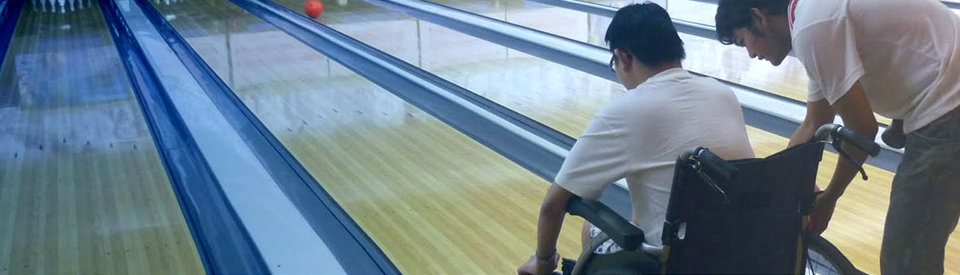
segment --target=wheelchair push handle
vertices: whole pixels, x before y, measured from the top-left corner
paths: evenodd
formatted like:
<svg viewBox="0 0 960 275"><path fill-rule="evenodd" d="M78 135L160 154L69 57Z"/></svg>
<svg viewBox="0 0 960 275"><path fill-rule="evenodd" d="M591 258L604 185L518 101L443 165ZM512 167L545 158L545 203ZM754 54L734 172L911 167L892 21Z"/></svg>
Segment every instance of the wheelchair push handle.
<svg viewBox="0 0 960 275"><path fill-rule="evenodd" d="M728 197L722 185L735 177L739 171L732 163L728 162L715 154L708 149L703 147L696 148L687 150L681 153L678 159L678 165L689 165L703 181L715 191L722 199L724 204L728 203ZM670 214L668 210L668 219Z"/></svg>
<svg viewBox="0 0 960 275"><path fill-rule="evenodd" d="M695 168L699 168L706 172L710 177L715 179L720 182L725 182L733 177L737 174L738 170L734 165L718 156L705 147L698 147L697 148L684 151L680 156L680 160L683 162L689 162L700 166Z"/></svg>
<svg viewBox="0 0 960 275"><path fill-rule="evenodd" d="M871 156L876 157L880 151L879 145L863 136L858 134L847 128L836 124L825 124L817 130L814 136L814 141L826 141L827 139L832 137L852 144L867 153Z"/></svg>

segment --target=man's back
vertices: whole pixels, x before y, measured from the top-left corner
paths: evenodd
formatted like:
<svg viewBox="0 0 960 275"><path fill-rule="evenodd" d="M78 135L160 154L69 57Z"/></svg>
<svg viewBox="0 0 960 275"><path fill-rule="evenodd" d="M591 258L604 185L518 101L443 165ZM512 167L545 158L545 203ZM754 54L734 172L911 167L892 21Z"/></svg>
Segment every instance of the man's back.
<svg viewBox="0 0 960 275"><path fill-rule="evenodd" d="M678 154L684 150L699 146L707 147L723 158L732 159L750 158L754 156L747 136L740 106L733 92L727 87L713 79L696 77L679 68L661 72L636 88L615 99L598 112L568 157L555 182L574 193L586 198L597 198L605 186L595 183L627 178L633 204L633 222L644 230L649 244L659 246L661 232L672 180L674 164Z"/></svg>
<svg viewBox="0 0 960 275"><path fill-rule="evenodd" d="M910 132L924 126L960 105L960 17L936 0L833 0L827 1L797 0L793 28L794 50L806 67L811 79L810 102L826 98L832 105L849 89L853 82L859 80L870 101L873 111L887 117L904 120L905 131Z"/></svg>

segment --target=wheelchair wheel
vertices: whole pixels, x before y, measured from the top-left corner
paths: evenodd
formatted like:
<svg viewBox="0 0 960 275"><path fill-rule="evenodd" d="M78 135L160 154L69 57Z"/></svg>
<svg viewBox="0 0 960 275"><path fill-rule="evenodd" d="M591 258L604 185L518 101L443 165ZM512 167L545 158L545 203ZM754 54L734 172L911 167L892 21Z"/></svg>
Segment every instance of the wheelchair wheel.
<svg viewBox="0 0 960 275"><path fill-rule="evenodd" d="M805 273L807 275L866 274L859 270L841 253L839 249L825 239L820 236L812 236L807 239L807 250L808 256Z"/></svg>

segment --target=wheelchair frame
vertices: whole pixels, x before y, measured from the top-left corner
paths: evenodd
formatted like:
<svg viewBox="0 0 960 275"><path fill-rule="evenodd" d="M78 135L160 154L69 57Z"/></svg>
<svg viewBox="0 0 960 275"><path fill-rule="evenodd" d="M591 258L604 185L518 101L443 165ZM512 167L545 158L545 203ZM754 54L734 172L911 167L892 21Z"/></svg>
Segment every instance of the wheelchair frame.
<svg viewBox="0 0 960 275"><path fill-rule="evenodd" d="M624 250L617 253L642 251L640 245L644 240L644 232L600 202L584 200L575 196L567 203L567 212L582 217L605 232L591 240L577 261L563 259L563 274L585 274L590 269L594 250L610 238ZM797 255L793 273L800 274L806 272L816 274L820 273L810 269L813 264L809 258L810 253L829 262L834 267L829 272L843 274L861 274L839 250L828 241L819 236L814 236L803 231L809 221L808 212L812 209L814 195L801 201L801 206L802 224L796 245ZM706 148L699 147L684 152L678 157L674 183L676 184L682 169L691 169L697 173L705 184L726 201L726 192L716 183L728 181L739 172L735 166L715 155ZM821 157L824 145L829 139L841 156L858 166L862 165L847 154L841 147L842 142L848 142L872 156L879 155L879 146L871 140L865 138L839 125L827 124L820 127L814 136L807 144L815 144L820 146ZM667 274L673 241L677 239L680 226L678 216L679 203L672 191L662 234L663 246L660 256L655 268L648 268L647 273L654 273L648 270L658 270L662 274ZM634 274L639 273L622 270L609 270L617 274ZM860 172L865 180L867 176L861 167ZM821 159L817 156L816 163Z"/></svg>

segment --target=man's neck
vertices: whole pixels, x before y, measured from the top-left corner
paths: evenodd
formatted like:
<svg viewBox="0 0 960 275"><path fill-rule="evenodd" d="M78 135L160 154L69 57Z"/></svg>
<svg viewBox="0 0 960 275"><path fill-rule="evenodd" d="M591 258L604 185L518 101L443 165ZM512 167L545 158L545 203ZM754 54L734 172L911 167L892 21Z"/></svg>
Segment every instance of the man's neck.
<svg viewBox="0 0 960 275"><path fill-rule="evenodd" d="M664 63L653 67L640 65L638 70L636 70L635 78L637 81L630 86L627 86L628 89L633 89L645 82L656 75L668 70L678 68L682 69L681 62L678 61L674 62Z"/></svg>

